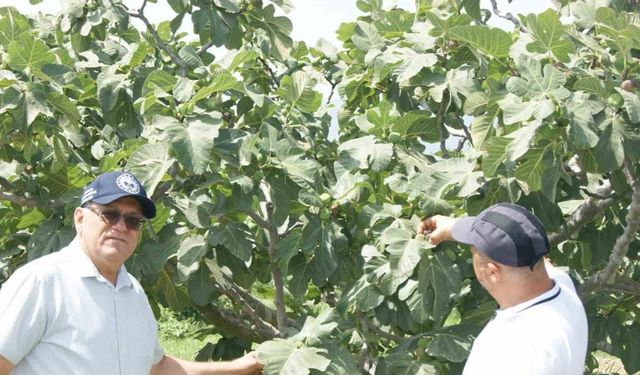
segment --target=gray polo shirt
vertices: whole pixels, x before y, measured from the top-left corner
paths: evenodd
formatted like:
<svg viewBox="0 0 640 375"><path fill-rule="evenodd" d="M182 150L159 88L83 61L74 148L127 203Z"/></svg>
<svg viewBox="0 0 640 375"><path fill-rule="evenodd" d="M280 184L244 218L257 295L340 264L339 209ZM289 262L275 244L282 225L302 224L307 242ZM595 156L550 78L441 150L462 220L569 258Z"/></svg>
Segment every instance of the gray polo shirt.
<svg viewBox="0 0 640 375"><path fill-rule="evenodd" d="M157 324L143 290L137 280L121 267L115 287L99 273L95 266L83 251L77 239L60 251L35 260L18 269L0 288L0 354L16 366L11 375L63 374L68 375L148 375L153 364L158 363L164 355L157 338Z"/></svg>

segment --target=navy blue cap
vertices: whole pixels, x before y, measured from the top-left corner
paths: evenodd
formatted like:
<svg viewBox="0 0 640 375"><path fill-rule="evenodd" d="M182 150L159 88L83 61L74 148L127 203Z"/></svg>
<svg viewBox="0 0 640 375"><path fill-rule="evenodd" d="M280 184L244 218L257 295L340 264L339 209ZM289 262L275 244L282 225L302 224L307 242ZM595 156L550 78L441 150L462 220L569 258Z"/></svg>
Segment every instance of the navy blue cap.
<svg viewBox="0 0 640 375"><path fill-rule="evenodd" d="M452 238L461 243L472 245L480 252L496 262L510 266L517 267L532 266L545 255L549 252L550 246L546 232L540 220L523 206L507 203L500 203L483 210L478 216L459 218L452 227Z"/></svg>
<svg viewBox="0 0 640 375"><path fill-rule="evenodd" d="M81 200L80 207L89 202L94 202L100 204L108 204L122 197L130 196L138 200L142 207L143 214L148 220L156 216L156 208L153 202L147 196L145 189L136 177L132 173L121 171L100 174L94 181L85 187Z"/></svg>

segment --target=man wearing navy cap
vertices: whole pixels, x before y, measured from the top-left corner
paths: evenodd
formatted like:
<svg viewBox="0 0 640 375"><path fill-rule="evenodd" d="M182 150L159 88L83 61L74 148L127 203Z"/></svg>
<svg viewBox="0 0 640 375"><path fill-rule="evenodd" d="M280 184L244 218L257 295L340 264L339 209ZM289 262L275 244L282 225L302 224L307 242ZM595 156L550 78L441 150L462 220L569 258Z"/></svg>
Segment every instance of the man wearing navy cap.
<svg viewBox="0 0 640 375"><path fill-rule="evenodd" d="M0 375L25 375L54 374L77 375L106 375L221 374L229 375L260 374L262 367L252 352L234 361L200 363L181 360L164 354L157 340L157 324L143 290L137 280L127 272L124 263L132 254L137 246L144 223L155 216L156 208L135 176L127 172L113 172L100 175L84 189L80 204L74 213L74 222L77 235L73 241L62 250L37 259L18 269L0 288Z"/></svg>
<svg viewBox="0 0 640 375"><path fill-rule="evenodd" d="M549 242L543 225L531 212L515 204L500 203L486 209L477 216L456 219L439 215L422 220L417 233L428 232L430 241L435 244L448 240L453 240L471 246L473 268L479 282L497 302L500 308L475 341L462 375L506 375L521 374L544 375L583 375L588 336L586 314L571 280L567 275L545 262L544 257L549 251Z"/></svg>

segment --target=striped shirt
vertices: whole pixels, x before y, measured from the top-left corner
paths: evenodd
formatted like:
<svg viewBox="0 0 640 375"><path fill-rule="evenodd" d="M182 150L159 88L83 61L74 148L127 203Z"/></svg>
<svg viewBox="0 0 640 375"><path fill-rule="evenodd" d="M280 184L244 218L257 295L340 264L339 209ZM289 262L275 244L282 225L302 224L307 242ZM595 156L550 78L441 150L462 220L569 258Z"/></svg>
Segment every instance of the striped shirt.
<svg viewBox="0 0 640 375"><path fill-rule="evenodd" d="M157 340L157 325L146 296L138 281L126 271L124 265L119 269L116 287L100 274L95 266L81 248L77 239L60 251L35 260L18 269L0 288L0 354L16 366L11 375L63 374L68 375L148 375L153 364L158 363L165 355Z"/></svg>

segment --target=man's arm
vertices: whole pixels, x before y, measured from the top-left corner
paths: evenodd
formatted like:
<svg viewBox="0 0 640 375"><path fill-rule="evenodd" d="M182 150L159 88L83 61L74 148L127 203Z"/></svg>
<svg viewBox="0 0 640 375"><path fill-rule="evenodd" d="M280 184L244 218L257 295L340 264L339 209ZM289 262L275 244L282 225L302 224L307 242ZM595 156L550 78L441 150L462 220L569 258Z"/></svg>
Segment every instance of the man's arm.
<svg viewBox="0 0 640 375"><path fill-rule="evenodd" d="M262 366L258 361L254 352L251 352L242 357L232 361L224 362L199 362L187 361L165 355L161 361L152 367L150 375L256 375L261 374Z"/></svg>
<svg viewBox="0 0 640 375"><path fill-rule="evenodd" d="M0 375L8 375L15 366L5 358L1 355L0 356Z"/></svg>

